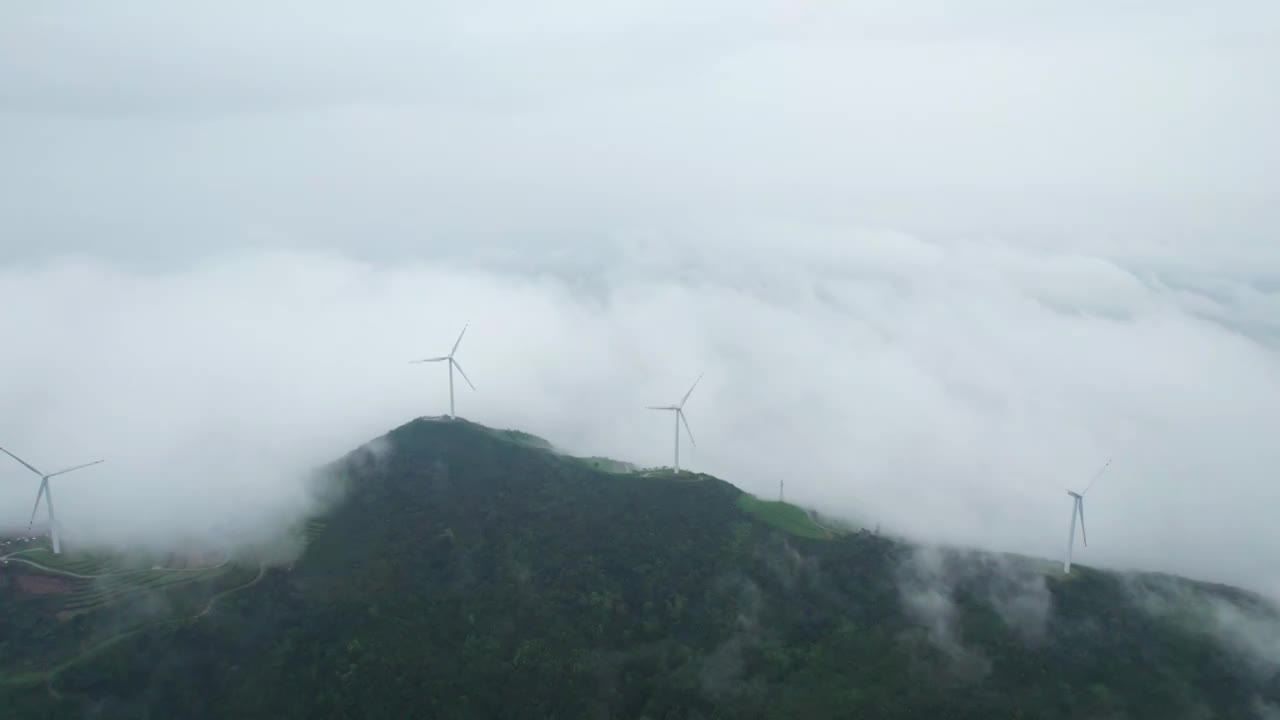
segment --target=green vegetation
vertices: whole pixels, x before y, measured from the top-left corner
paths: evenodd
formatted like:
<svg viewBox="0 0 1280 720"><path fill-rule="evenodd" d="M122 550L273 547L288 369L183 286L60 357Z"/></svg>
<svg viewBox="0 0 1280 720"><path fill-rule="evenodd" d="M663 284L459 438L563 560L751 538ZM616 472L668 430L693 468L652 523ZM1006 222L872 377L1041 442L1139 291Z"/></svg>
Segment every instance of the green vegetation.
<svg viewBox="0 0 1280 720"><path fill-rule="evenodd" d="M0 571L0 707L5 718L403 718L952 718L1249 718L1268 704L1280 706L1280 669L1213 623L1233 613L1269 629L1279 623L1274 607L1240 591L1158 576L1124 576L1080 567L1068 581L1033 558L919 548L866 532L826 533L799 508L755 499L710 476L637 473L610 473L512 433L496 432L462 421L417 420L326 469L321 495L345 488L325 516L299 524L308 546L295 562L268 569L233 562L221 573L170 583L142 572L104 579L57 578L65 592L36 595L21 588L41 571L9 564ZM66 606L82 601L94 609L67 617Z"/></svg>
<svg viewBox="0 0 1280 720"><path fill-rule="evenodd" d="M744 493L738 499L737 504L741 509L768 524L785 532L801 537L817 539L830 539L834 534L815 523L806 511L796 506L780 501L766 501Z"/></svg>
<svg viewBox="0 0 1280 720"><path fill-rule="evenodd" d="M497 437L528 447L543 450L551 451L554 449L552 444L545 439L527 432L511 429L500 430L483 428L486 431L491 433ZM467 422L464 420L451 420L455 423L460 422ZM472 426L479 428L483 426Z"/></svg>
<svg viewBox="0 0 1280 720"><path fill-rule="evenodd" d="M573 458L588 467L599 472L614 474L630 474L638 472L639 468L634 464L605 457L592 456L592 457Z"/></svg>

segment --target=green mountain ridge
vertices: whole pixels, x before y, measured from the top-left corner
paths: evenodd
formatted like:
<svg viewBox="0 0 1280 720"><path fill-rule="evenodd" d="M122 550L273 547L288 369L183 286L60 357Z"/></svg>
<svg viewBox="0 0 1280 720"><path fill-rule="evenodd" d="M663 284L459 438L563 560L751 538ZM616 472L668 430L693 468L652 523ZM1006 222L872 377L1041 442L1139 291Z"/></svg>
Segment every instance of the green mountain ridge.
<svg viewBox="0 0 1280 720"><path fill-rule="evenodd" d="M11 561L0 569L0 703L4 717L471 718L1263 718L1280 707L1280 613L1269 601L1241 590L1163 575L1114 573L1081 566L1065 577L1048 560L920 546L866 532L824 526L801 508L754 498L710 475L641 469L604 458L572 458L539 437L456 420L418 419L343 457L319 474L315 488L326 509L297 528L301 550L292 563L272 564L246 551L179 577L162 569L130 568L131 575L98 577L111 563L79 560L82 579ZM68 614L73 601L89 609Z"/></svg>

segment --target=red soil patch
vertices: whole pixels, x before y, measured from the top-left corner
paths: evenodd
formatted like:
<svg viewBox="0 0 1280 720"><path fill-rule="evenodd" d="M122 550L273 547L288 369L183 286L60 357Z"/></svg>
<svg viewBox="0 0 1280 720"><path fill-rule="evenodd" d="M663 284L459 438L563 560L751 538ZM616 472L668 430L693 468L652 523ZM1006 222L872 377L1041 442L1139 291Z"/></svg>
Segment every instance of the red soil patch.
<svg viewBox="0 0 1280 720"><path fill-rule="evenodd" d="M71 579L34 575L18 575L15 580L19 590L31 594L60 594L72 592L75 588L75 584Z"/></svg>

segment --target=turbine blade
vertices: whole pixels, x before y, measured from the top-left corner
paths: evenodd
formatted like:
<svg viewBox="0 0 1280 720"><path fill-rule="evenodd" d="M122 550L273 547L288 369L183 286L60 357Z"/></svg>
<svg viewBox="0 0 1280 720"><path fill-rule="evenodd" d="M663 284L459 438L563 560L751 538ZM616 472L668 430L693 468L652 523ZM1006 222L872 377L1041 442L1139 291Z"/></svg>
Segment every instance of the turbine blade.
<svg viewBox="0 0 1280 720"><path fill-rule="evenodd" d="M41 482L31 517L29 521L28 531L34 526L34 520L38 510L40 502L46 492L47 482L47 477Z"/></svg>
<svg viewBox="0 0 1280 720"><path fill-rule="evenodd" d="M98 460L69 468L52 473L45 477L49 478L64 474L80 469L104 462L104 460Z"/></svg>
<svg viewBox="0 0 1280 720"><path fill-rule="evenodd" d="M458 337L450 353L450 358L454 355L470 323L467 323Z"/></svg>
<svg viewBox="0 0 1280 720"><path fill-rule="evenodd" d="M693 384L683 397L679 405L682 408L696 387L702 376L702 374L700 374Z"/></svg>
<svg viewBox="0 0 1280 720"><path fill-rule="evenodd" d="M2 447L0 447L0 452L3 452L33 472L42 477L45 475L41 472L28 463Z"/></svg>
<svg viewBox="0 0 1280 720"><path fill-rule="evenodd" d="M697 446L686 418L682 410L677 409L677 414L680 419L683 423L691 443L695 446Z"/></svg>
<svg viewBox="0 0 1280 720"><path fill-rule="evenodd" d="M1087 533L1085 529L1083 503L1082 499L1078 501L1078 510L1080 518L1080 523L1082 538L1086 547L1087 547Z"/></svg>
<svg viewBox="0 0 1280 720"><path fill-rule="evenodd" d="M414 364L432 362L437 362L447 360L450 358L447 356L443 356L439 357L427 358L418 360L410 361L410 364Z"/></svg>
<svg viewBox="0 0 1280 720"><path fill-rule="evenodd" d="M675 406L646 406L646 409L658 410L671 411L675 410L679 410L679 408Z"/></svg>
<svg viewBox="0 0 1280 720"><path fill-rule="evenodd" d="M453 366L456 367L459 372L466 381L473 391L476 390L474 386L467 376L465 372L457 361L451 359Z"/></svg>
<svg viewBox="0 0 1280 720"><path fill-rule="evenodd" d="M1081 496L1086 495L1099 478L1103 475L1111 463L1114 458L1109 458L1100 470L1095 475L1087 487L1081 494Z"/></svg>

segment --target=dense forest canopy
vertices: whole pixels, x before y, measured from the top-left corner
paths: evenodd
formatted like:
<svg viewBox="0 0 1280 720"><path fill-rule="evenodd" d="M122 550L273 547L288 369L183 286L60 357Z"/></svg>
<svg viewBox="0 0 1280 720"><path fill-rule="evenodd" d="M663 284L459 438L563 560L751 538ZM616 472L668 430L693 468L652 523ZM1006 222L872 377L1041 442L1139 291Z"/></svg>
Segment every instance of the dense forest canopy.
<svg viewBox="0 0 1280 720"><path fill-rule="evenodd" d="M55 557L36 549L0 567L0 700L4 717L187 718L805 718L1270 718L1280 710L1280 619L1274 606L1250 593L1166 576L1106 572L1081 566L1065 577L1057 563L1015 556L918 546L872 532L833 528L786 504L758 501L718 478L563 456L538 437L456 421L419 419L346 456L319 474L317 490L333 501L296 530L298 553L285 561L241 551L175 572L152 561L124 568L120 559Z"/></svg>

